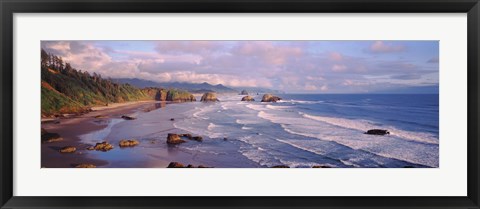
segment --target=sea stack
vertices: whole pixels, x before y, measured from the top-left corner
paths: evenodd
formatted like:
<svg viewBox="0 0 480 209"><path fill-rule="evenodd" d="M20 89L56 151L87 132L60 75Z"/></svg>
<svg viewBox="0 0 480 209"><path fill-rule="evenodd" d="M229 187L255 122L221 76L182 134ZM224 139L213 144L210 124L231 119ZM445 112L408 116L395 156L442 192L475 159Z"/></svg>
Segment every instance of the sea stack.
<svg viewBox="0 0 480 209"><path fill-rule="evenodd" d="M249 95L249 94L246 90L242 90L240 94L241 95Z"/></svg>
<svg viewBox="0 0 480 209"><path fill-rule="evenodd" d="M201 98L201 101L204 102L215 102L220 101L217 98L216 93L212 92L207 92L206 94L205 92Z"/></svg>
<svg viewBox="0 0 480 209"><path fill-rule="evenodd" d="M240 100L243 101L255 101L253 97L249 96L245 96Z"/></svg>
<svg viewBox="0 0 480 209"><path fill-rule="evenodd" d="M281 100L281 98L273 95L271 94L264 94L262 98L261 102L276 102L280 100Z"/></svg>
<svg viewBox="0 0 480 209"><path fill-rule="evenodd" d="M167 94L166 99L166 101L179 102L191 102L196 101L196 97L187 91L175 89L171 89L165 94Z"/></svg>

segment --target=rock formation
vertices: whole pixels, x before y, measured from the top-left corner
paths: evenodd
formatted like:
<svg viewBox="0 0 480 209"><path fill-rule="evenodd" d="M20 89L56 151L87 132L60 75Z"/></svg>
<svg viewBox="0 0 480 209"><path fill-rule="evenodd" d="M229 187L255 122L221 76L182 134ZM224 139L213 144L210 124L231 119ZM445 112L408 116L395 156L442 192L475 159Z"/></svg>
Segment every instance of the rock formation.
<svg viewBox="0 0 480 209"><path fill-rule="evenodd" d="M331 166L323 165L314 165L316 166L312 166L312 168L331 168Z"/></svg>
<svg viewBox="0 0 480 209"><path fill-rule="evenodd" d="M96 166L92 164L78 164L78 165L74 167L76 168L96 168Z"/></svg>
<svg viewBox="0 0 480 209"><path fill-rule="evenodd" d="M95 143L97 144L93 147L86 148L89 150L94 150L101 151L105 152L110 150L114 148L113 145L112 145L107 142L103 142L99 143Z"/></svg>
<svg viewBox="0 0 480 209"><path fill-rule="evenodd" d="M167 144L178 144L186 142L185 140L182 140L178 134L170 133L168 133L167 140Z"/></svg>
<svg viewBox="0 0 480 209"><path fill-rule="evenodd" d="M138 145L140 142L139 141L135 139L130 139L132 140L122 140L119 142L119 146L122 147L132 147Z"/></svg>
<svg viewBox="0 0 480 209"><path fill-rule="evenodd" d="M62 153L72 153L76 151L76 147L72 146L67 146L60 149L61 154Z"/></svg>
<svg viewBox="0 0 480 209"><path fill-rule="evenodd" d="M166 94L166 101L179 102L191 102L196 101L196 100L195 96L190 93L186 91L174 89L170 89Z"/></svg>
<svg viewBox="0 0 480 209"><path fill-rule="evenodd" d="M245 96L240 100L243 101L255 101L253 97L249 96Z"/></svg>
<svg viewBox="0 0 480 209"><path fill-rule="evenodd" d="M367 132L364 132L364 134L375 135L385 135L390 134L390 132L386 130L380 129L370 129L372 130L368 130Z"/></svg>
<svg viewBox="0 0 480 209"><path fill-rule="evenodd" d="M211 168L213 167L209 167L202 165L197 166L197 167L190 164L186 166L183 165L183 164L176 162L172 162L166 167L169 168Z"/></svg>
<svg viewBox="0 0 480 209"><path fill-rule="evenodd" d="M246 90L242 90L240 94L241 95L249 95L249 94Z"/></svg>
<svg viewBox="0 0 480 209"><path fill-rule="evenodd" d="M137 118L133 117L124 115L120 118L122 118L126 120L134 120Z"/></svg>
<svg viewBox="0 0 480 209"><path fill-rule="evenodd" d="M261 102L276 102L280 100L281 100L281 98L273 95L271 94L264 94L262 98Z"/></svg>
<svg viewBox="0 0 480 209"><path fill-rule="evenodd" d="M289 166L283 165L277 165L275 166L270 167L272 168L291 168Z"/></svg>
<svg viewBox="0 0 480 209"><path fill-rule="evenodd" d="M201 98L201 101L204 102L215 102L220 101L217 98L216 93L212 92L207 92L206 94L205 92Z"/></svg>
<svg viewBox="0 0 480 209"><path fill-rule="evenodd" d="M182 164L177 162L172 162L166 167L169 168L184 168L186 167Z"/></svg>

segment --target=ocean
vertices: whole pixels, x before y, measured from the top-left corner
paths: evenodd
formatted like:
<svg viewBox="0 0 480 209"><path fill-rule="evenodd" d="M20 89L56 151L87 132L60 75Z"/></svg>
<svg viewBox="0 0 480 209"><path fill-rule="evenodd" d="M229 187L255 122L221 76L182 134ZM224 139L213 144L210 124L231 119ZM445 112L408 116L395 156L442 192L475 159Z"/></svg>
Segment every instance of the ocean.
<svg viewBox="0 0 480 209"><path fill-rule="evenodd" d="M220 168L264 168L282 165L294 168L309 168L316 166L343 168L434 168L439 167L439 95L387 95L367 94L363 95L329 94L314 95L310 94L284 94L279 96L284 99L275 103L261 103L261 95L253 95L255 102L241 102L242 95L218 95L220 102L192 102L162 105L158 105L157 109L146 111L141 108L132 115L137 120L122 120L119 115L104 122L108 123L105 128L79 136L84 143L93 145L97 142L106 140L116 145L120 139L136 138L142 143L134 149L114 149L108 152L88 152L89 157L109 161L108 167L165 167L165 163L176 161L187 164L202 165ZM170 146L165 143L168 133L188 133L204 137L202 142L191 141L175 146ZM387 129L391 135L380 136L363 134L370 129Z"/></svg>
<svg viewBox="0 0 480 209"><path fill-rule="evenodd" d="M190 148L207 152L219 152L219 147L234 146L227 150L235 150L259 167L270 167L278 165L286 165L292 167L326 166L331 167L383 167L392 168L415 167L439 167L439 97L435 94L410 95L344 94L284 94L281 101L276 103L261 103L261 95L254 95L255 102L241 102L241 95L218 96L221 102L213 103L191 103L192 108L184 113L184 119L175 122L174 127L206 137L206 141L215 141ZM363 134L368 129L387 129L391 135L380 136ZM218 146L227 142L231 145ZM230 167L228 163L219 166Z"/></svg>

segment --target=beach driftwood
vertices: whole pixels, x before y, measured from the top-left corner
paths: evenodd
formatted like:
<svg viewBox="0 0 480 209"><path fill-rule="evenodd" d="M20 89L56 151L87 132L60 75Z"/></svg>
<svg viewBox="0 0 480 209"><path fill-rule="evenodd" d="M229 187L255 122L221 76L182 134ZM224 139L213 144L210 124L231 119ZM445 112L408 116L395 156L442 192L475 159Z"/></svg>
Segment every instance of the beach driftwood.
<svg viewBox="0 0 480 209"><path fill-rule="evenodd" d="M391 133L387 130L379 129L370 129L372 130L368 130L367 132L364 132L364 134L375 135L386 135Z"/></svg>

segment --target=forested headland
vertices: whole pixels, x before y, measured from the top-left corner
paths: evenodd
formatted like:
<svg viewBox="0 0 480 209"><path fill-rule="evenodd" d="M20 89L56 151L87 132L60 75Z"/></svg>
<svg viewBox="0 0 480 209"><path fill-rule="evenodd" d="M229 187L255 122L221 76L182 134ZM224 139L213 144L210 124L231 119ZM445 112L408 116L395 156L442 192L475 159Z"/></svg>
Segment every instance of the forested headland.
<svg viewBox="0 0 480 209"><path fill-rule="evenodd" d="M187 91L176 89L150 88L137 88L127 83L123 84L118 83L109 78L104 78L99 74L95 73L91 74L87 71L73 68L70 63L63 61L62 57L51 54L42 49L41 52L41 107L42 117L47 117L70 113L79 114L89 112L92 106L105 106L111 103L119 103L132 101L151 100L180 102L191 101L195 101L195 97Z"/></svg>

